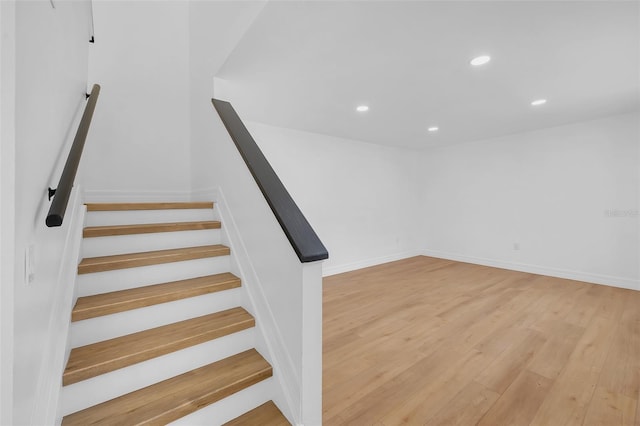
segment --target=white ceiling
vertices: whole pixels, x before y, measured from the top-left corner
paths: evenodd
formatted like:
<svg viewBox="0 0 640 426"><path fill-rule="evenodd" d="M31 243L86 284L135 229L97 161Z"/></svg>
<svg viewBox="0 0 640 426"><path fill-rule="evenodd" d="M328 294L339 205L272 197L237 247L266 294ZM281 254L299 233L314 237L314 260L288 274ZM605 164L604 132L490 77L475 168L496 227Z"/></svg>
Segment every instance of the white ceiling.
<svg viewBox="0 0 640 426"><path fill-rule="evenodd" d="M234 105L244 119L319 133L389 145L419 147L470 141L580 121L634 110L640 107L639 82L640 18L639 1L474 1L470 2L450 1L269 1L216 76L229 81ZM492 62L480 68L470 67L469 60L480 54L491 54ZM536 98L548 98L546 106L534 108L529 103ZM354 111L358 104L369 104L370 110L365 114ZM426 132L432 124L441 128L437 133Z"/></svg>

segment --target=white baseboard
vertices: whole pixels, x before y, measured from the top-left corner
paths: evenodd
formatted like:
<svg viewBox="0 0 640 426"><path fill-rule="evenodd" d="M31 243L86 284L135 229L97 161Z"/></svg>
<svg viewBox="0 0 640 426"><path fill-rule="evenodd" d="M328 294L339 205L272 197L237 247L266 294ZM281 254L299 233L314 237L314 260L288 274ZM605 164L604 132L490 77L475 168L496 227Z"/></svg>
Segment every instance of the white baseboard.
<svg viewBox="0 0 640 426"><path fill-rule="evenodd" d="M84 196L85 202L91 202L95 203L104 202L125 202L129 201L134 202L176 202L189 201L191 198L191 191L187 190L112 190L90 189L84 189Z"/></svg>
<svg viewBox="0 0 640 426"><path fill-rule="evenodd" d="M640 290L640 280L636 280L629 278L604 275L585 272L568 270L529 264L492 259L465 255L435 250L425 249L421 253L426 256L458 261L463 262L529 273L597 284L621 288L636 290Z"/></svg>
<svg viewBox="0 0 640 426"><path fill-rule="evenodd" d="M411 250L374 258L362 260L345 264L330 266L323 266L323 275L324 277L347 272L386 263L421 255L423 254L423 250L415 249L416 250Z"/></svg>

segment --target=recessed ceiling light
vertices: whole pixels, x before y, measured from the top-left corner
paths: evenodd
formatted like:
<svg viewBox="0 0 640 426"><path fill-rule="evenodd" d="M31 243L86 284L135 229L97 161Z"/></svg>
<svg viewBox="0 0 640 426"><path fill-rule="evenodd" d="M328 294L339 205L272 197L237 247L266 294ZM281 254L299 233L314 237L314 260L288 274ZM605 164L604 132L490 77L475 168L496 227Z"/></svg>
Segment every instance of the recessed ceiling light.
<svg viewBox="0 0 640 426"><path fill-rule="evenodd" d="M531 103L532 106L539 106L544 104L548 101L545 99L537 99L539 100L535 100L532 102Z"/></svg>
<svg viewBox="0 0 640 426"><path fill-rule="evenodd" d="M369 107L366 105L361 105L356 108L356 110L359 112L365 112L369 110Z"/></svg>
<svg viewBox="0 0 640 426"><path fill-rule="evenodd" d="M440 129L436 126L431 126L433 127L429 127L428 130L430 132L435 132L439 130Z"/></svg>
<svg viewBox="0 0 640 426"><path fill-rule="evenodd" d="M474 66L480 66L488 63L491 59L491 57L487 55L482 55L484 56L480 56L473 58L470 62L470 64Z"/></svg>

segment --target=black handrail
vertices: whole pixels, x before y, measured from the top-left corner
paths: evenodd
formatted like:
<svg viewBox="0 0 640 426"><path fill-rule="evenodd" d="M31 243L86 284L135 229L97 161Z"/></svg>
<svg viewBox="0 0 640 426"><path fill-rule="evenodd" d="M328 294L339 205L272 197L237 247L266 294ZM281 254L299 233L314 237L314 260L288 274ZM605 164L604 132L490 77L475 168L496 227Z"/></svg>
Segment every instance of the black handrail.
<svg viewBox="0 0 640 426"><path fill-rule="evenodd" d="M46 225L49 227L57 227L62 225L63 220L75 178L94 111L100 90L99 84L94 84L90 94L73 142L57 187L55 190L49 189L49 197L53 196L53 200L46 218Z"/></svg>
<svg viewBox="0 0 640 426"><path fill-rule="evenodd" d="M213 104L258 186L301 262L311 262L328 258L328 252L309 223L292 198L235 111L230 102L212 99Z"/></svg>

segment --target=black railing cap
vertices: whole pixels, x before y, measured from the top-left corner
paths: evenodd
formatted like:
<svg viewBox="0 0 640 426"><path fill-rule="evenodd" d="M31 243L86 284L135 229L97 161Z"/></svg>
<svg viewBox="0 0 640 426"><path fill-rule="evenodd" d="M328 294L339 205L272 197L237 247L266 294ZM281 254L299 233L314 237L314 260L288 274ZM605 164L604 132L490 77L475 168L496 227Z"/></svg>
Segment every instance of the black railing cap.
<svg viewBox="0 0 640 426"><path fill-rule="evenodd" d="M213 104L248 168L280 225L297 255L300 261L304 263L327 259L329 255L327 250L279 178L232 106L229 102L215 99L211 99Z"/></svg>

